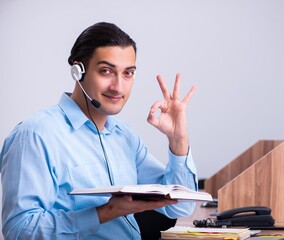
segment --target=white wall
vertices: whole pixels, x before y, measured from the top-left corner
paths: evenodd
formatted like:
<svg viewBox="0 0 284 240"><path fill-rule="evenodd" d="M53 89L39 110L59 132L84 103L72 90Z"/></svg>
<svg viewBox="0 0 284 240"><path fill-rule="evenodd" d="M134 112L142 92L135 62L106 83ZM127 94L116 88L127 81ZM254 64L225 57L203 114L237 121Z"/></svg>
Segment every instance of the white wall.
<svg viewBox="0 0 284 240"><path fill-rule="evenodd" d="M167 141L160 133L146 122L147 112L154 101L162 98L155 76L161 72L171 88L176 71L183 75L183 95L192 84L197 84L198 89L188 108L189 131L192 148L199 172L199 178L209 177L250 146L260 139L284 139L283 131L284 117L283 109L284 95L284 0L195 0L145 0L141 1L121 0L98 1L92 0L51 0L47 1L29 0L0 0L0 79L1 83L0 94L1 119L0 140L1 145L7 135L18 122L37 110L57 103L63 91L72 91L74 83L71 79L67 59L71 48L77 36L88 26L99 21L109 21L115 23L127 32L136 40L138 47L138 71L135 85L129 103L121 114L122 118L127 119L140 134L153 153L166 164L167 156Z"/></svg>

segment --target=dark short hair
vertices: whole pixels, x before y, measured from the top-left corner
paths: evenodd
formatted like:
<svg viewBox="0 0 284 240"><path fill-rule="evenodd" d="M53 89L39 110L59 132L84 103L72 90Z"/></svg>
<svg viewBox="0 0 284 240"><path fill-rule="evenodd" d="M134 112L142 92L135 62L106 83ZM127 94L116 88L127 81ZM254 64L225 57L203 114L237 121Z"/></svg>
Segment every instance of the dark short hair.
<svg viewBox="0 0 284 240"><path fill-rule="evenodd" d="M77 39L74 44L71 50L70 55L68 59L68 64L73 65L75 61L82 62L86 66L88 65L89 61L97 47L112 46L116 46L125 47L132 46L135 52L137 51L136 44L130 36L114 24L113 23L99 22L89 27L82 32Z"/></svg>

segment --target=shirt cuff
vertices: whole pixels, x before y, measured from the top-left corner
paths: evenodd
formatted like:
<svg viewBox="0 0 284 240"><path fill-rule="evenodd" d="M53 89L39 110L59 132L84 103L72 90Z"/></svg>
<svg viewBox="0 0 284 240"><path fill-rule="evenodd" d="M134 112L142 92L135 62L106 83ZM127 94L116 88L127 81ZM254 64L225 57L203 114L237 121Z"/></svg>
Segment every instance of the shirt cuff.
<svg viewBox="0 0 284 240"><path fill-rule="evenodd" d="M170 168L176 170L180 170L185 167L187 167L195 176L197 173L197 172L195 164L193 160L191 148L189 146L189 150L187 155L181 156L174 155L169 148L169 163L168 163Z"/></svg>
<svg viewBox="0 0 284 240"><path fill-rule="evenodd" d="M100 224L98 215L97 211L95 207L90 208L84 209L82 210L77 212L77 219L78 227L80 230L80 237L83 238L84 238L98 231L100 227Z"/></svg>

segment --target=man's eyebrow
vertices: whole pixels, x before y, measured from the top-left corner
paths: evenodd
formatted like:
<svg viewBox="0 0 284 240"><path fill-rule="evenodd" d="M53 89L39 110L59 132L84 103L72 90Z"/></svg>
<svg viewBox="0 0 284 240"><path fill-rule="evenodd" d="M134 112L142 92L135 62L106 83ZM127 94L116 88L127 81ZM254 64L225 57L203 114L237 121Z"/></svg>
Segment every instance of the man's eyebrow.
<svg viewBox="0 0 284 240"><path fill-rule="evenodd" d="M117 68L115 67L117 66L107 61L103 60L96 63L98 64L96 65L105 64L113 68ZM135 65L133 66L126 67L126 69L136 69L136 66Z"/></svg>

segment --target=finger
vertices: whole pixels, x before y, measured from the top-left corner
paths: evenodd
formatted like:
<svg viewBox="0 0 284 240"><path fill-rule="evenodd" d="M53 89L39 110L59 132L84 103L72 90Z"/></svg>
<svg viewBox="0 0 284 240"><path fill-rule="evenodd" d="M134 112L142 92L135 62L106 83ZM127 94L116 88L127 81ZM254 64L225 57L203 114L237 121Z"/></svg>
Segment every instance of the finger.
<svg viewBox="0 0 284 240"><path fill-rule="evenodd" d="M180 85L180 81L181 77L180 74L177 74L176 76L173 92L173 99L179 99Z"/></svg>
<svg viewBox="0 0 284 240"><path fill-rule="evenodd" d="M163 96L165 100L165 101L169 101L171 99L171 95L170 92L169 92L167 87L163 80L162 76L160 75L158 75L157 78L159 85L162 91Z"/></svg>
<svg viewBox="0 0 284 240"><path fill-rule="evenodd" d="M197 88L197 86L195 85L193 85L187 94L182 101L183 103L187 104L189 102Z"/></svg>
<svg viewBox="0 0 284 240"><path fill-rule="evenodd" d="M168 104L164 103L157 101L158 102L154 103L150 109L149 116L148 114L147 120L150 124L156 127L159 125L159 119L155 117L155 113L160 109L162 112L166 112L167 110L167 105Z"/></svg>

